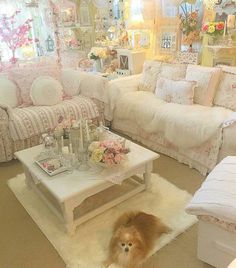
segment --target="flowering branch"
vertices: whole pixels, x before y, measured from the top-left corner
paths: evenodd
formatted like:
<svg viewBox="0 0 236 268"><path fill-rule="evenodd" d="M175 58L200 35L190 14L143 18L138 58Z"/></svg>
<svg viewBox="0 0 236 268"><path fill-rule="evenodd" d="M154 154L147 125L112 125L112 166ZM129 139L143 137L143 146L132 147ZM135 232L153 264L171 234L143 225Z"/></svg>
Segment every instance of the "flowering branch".
<svg viewBox="0 0 236 268"><path fill-rule="evenodd" d="M10 61L14 64L17 60L15 57L15 53L16 49L32 42L32 39L29 38L28 35L31 28L30 24L32 21L32 19L28 19L22 24L18 26L16 26L16 17L21 12L18 10L11 16L7 17L5 14L0 17L0 41L4 42L9 48L12 52L12 57Z"/></svg>

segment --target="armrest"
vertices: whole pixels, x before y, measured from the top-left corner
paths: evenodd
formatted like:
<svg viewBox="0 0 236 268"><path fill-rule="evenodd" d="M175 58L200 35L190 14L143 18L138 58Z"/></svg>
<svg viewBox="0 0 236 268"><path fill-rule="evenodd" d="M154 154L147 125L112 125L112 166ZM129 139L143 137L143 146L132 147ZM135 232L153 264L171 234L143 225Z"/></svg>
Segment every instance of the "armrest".
<svg viewBox="0 0 236 268"><path fill-rule="evenodd" d="M109 82L109 99L110 107L111 111L113 111L115 107L117 100L124 94L128 92L136 91L138 90L138 86L140 82L141 78L141 74L137 74L139 75L134 75L120 78L113 80Z"/></svg>
<svg viewBox="0 0 236 268"><path fill-rule="evenodd" d="M108 88L108 80L105 78L101 76L95 74L83 72L78 72L78 74L80 78L80 84L79 86L80 94L87 97L93 98L107 104L109 103Z"/></svg>

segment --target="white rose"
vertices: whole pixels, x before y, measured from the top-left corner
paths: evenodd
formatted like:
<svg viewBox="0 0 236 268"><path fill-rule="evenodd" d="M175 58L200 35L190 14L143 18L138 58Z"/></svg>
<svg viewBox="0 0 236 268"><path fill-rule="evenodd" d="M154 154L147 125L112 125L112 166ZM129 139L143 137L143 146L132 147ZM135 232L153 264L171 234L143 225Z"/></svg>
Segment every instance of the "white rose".
<svg viewBox="0 0 236 268"><path fill-rule="evenodd" d="M89 145L88 149L91 153L92 152L96 149L98 149L100 144L99 142L93 142Z"/></svg>

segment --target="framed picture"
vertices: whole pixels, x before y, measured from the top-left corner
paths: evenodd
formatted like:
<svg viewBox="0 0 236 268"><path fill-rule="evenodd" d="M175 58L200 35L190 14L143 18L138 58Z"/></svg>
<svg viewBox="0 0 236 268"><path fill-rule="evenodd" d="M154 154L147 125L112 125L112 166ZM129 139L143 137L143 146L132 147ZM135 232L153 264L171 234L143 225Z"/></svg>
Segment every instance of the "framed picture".
<svg viewBox="0 0 236 268"><path fill-rule="evenodd" d="M60 20L63 26L74 26L77 22L76 4L72 2L66 1L64 1L62 7L61 5L60 16Z"/></svg>
<svg viewBox="0 0 236 268"><path fill-rule="evenodd" d="M90 12L88 4L84 1L82 1L82 2L79 9L80 16L80 20L81 26L90 26L91 24Z"/></svg>
<svg viewBox="0 0 236 268"><path fill-rule="evenodd" d="M168 32L162 31L160 37L160 48L161 52L170 53L177 50L177 33L175 32Z"/></svg>
<svg viewBox="0 0 236 268"><path fill-rule="evenodd" d="M120 55L119 62L120 60L120 69L125 70L129 70L129 59L127 55Z"/></svg>

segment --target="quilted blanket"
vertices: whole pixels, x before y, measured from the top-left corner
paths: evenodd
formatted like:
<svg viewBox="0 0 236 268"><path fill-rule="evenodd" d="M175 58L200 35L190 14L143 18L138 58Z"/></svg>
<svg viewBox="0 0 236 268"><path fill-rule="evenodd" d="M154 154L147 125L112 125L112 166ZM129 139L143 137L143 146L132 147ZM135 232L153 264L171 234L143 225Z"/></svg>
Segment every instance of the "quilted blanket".
<svg viewBox="0 0 236 268"><path fill-rule="evenodd" d="M82 96L76 96L71 99L65 100L61 103L53 106L33 106L22 108L16 108L11 111L11 116L9 122L9 128L11 137L14 141L27 139L36 135L39 135L47 131L56 127L58 123L58 119L61 115L65 118L72 118L77 119L82 117L89 119L94 119L99 117L99 112L97 107L95 103L89 98Z"/></svg>
<svg viewBox="0 0 236 268"><path fill-rule="evenodd" d="M219 219L225 220L227 222L236 224L236 182L235 178L236 174L236 156L230 156L223 159L221 163L217 165L204 182L199 190L195 194L192 200L185 210L190 214L199 215L207 215L215 217Z"/></svg>

